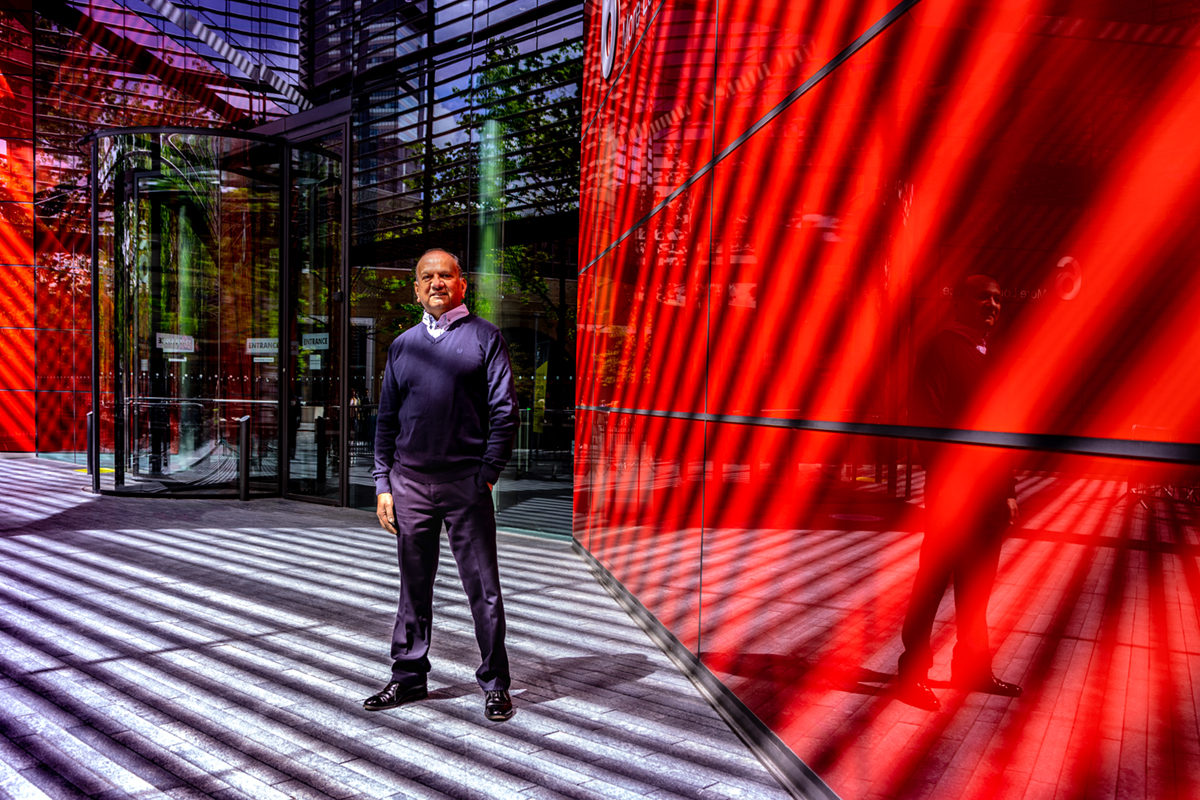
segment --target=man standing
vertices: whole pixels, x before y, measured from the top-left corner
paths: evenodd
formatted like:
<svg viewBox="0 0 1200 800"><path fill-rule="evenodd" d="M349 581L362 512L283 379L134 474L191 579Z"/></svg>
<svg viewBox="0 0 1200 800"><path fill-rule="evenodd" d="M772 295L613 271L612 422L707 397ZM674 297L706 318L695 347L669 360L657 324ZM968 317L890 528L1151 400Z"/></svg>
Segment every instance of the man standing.
<svg viewBox="0 0 1200 800"><path fill-rule="evenodd" d="M391 644L392 678L383 690L364 701L364 710L386 710L427 697L433 590L443 522L472 612L481 661L475 677L485 693L485 717L499 721L512 717L509 665L505 645L505 621L497 561L496 530L491 488L510 458L518 419L512 372L506 344L495 326L469 313L463 303L467 285L456 256L436 248L422 255L415 270L417 298L425 310L422 323L402 333L389 348L378 413L373 474L377 492L377 516L383 528L396 536L401 583L397 615Z"/></svg>
<svg viewBox="0 0 1200 800"><path fill-rule="evenodd" d="M932 443L921 447L926 470L926 528L918 569L902 633L905 650L900 658L897 695L903 702L932 711L941 706L928 683L927 673L933 662L930 637L937 610L949 582L953 580L957 635L952 662L952 685L957 688L1011 697L1021 696L1021 688L993 676L986 613L997 570L1004 532L1017 520L1015 485L1005 452L987 448ZM918 425L940 428L966 427L989 371L987 337L999 317L1001 292L997 281L986 275L971 275L954 286L954 319L950 326L936 335L919 356L913 387L913 418Z"/></svg>

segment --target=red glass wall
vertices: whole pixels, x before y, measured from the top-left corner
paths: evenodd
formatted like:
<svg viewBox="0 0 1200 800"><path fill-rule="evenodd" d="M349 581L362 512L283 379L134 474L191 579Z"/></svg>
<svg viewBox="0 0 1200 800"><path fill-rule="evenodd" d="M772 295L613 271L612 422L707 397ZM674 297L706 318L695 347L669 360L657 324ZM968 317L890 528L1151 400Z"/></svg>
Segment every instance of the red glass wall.
<svg viewBox="0 0 1200 800"><path fill-rule="evenodd" d="M1200 16L1186 4L1100 0L739 2L588 2L581 222L576 537L841 796L1076 797L1109 794L1181 798L1200 794L1199 654L1197 515L1200 510L1200 268L1200 180ZM933 628L930 685L942 708L930 712L896 700L900 637L927 528L925 472L948 441L977 443L953 458L1014 480L1019 516L1005 537L987 611L994 673L1026 690L1017 700L958 689L949 681L958 623L952 589L946 591ZM1001 310L986 343L987 372L958 416L932 425L918 413L919 364L935 336L955 321L954 284L976 272L996 279ZM950 471L966 515L984 490L969 470Z"/></svg>
<svg viewBox="0 0 1200 800"><path fill-rule="evenodd" d="M34 421L35 359L34 312L35 274L33 254L33 81L31 13L7 13L0 14L0 145L0 246L0 345L5 355L0 372L0 450L33 450L36 427Z"/></svg>
<svg viewBox="0 0 1200 800"><path fill-rule="evenodd" d="M161 125L247 128L284 114L287 110L261 92L251 92L219 70L183 40L182 30L171 36L119 0L53 3L37 7L28 0L8 0L0 10L0 345L5 353L0 371L0 451L85 452L85 419L91 403L91 367L90 206L87 151L78 141L95 130L120 126Z"/></svg>

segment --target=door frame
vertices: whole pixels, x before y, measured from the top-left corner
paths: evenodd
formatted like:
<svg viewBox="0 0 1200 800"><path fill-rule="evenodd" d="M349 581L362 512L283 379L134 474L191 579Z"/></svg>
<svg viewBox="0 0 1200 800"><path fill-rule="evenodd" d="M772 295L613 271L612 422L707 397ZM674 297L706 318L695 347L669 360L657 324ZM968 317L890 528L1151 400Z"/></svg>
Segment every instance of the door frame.
<svg viewBox="0 0 1200 800"><path fill-rule="evenodd" d="M281 363L279 401L279 453L278 488L280 497L325 505L345 507L349 500L349 472L350 434L348 364L351 308L349 287L350 267L349 262L350 238L352 138L348 104L334 103L338 115L282 132L286 140L284 159L280 241L280 302L279 350ZM290 289L291 275L290 253L291 245L289 236L292 226L291 189L291 170L293 146L340 133L342 138L341 235L339 265L339 280L341 299L338 351L338 396L340 421L337 446L339 490L337 500L289 493L290 461L287 457L288 416L292 392L290 327L291 303Z"/></svg>

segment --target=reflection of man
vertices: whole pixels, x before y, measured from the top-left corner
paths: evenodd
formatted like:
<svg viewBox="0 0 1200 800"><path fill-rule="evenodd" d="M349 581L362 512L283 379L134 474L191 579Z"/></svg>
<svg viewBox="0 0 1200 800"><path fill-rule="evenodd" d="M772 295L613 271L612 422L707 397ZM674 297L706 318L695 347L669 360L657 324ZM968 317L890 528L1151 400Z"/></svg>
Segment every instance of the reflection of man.
<svg viewBox="0 0 1200 800"><path fill-rule="evenodd" d="M512 442L518 422L512 373L506 343L493 325L469 313L463 303L466 287L457 258L443 250L430 250L417 262L416 294L425 311L422 324L403 332L389 348L379 407L375 441L376 514L385 530L397 535L401 586L391 650L392 679L383 690L364 701L364 708L374 712L427 697L433 589L443 522L472 612L482 662L475 675L485 694L485 716L496 721L512 717L509 667L505 645L505 621L497 563L496 532L491 487L511 456Z"/></svg>
<svg viewBox="0 0 1200 800"><path fill-rule="evenodd" d="M359 413L361 404L361 400L356 388L352 388L350 400L350 428L352 432L352 441L356 443L361 440L361 422Z"/></svg>
<svg viewBox="0 0 1200 800"><path fill-rule="evenodd" d="M924 448L926 472L926 528L918 570L902 634L905 649L899 664L898 699L932 711L941 705L927 683L927 674L933 660L930 639L934 619L948 583L953 579L957 634L952 663L952 686L1015 698L1022 693L1019 686L996 679L992 672L986 613L997 570L1004 531L1017 519L1017 506L1012 475L1002 451L944 445ZM936 335L919 356L914 383L914 418L919 425L943 428L963 426L989 372L986 338L999 317L1001 292L997 281L985 275L971 275L954 288L954 320L950 326Z"/></svg>

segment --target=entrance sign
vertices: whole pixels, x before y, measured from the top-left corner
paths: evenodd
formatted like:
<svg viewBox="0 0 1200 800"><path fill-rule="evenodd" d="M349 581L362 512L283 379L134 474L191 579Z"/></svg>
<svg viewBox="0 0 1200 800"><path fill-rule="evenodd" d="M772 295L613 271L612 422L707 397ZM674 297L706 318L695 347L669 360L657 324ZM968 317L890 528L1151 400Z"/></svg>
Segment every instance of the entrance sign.
<svg viewBox="0 0 1200 800"><path fill-rule="evenodd" d="M308 334L302 334L301 339L301 345L302 349L311 350L325 350L329 349L330 334L327 332L324 333Z"/></svg>
<svg viewBox="0 0 1200 800"><path fill-rule="evenodd" d="M270 338L246 338L246 353L253 355L273 355L278 354L278 338L268 337Z"/></svg>

